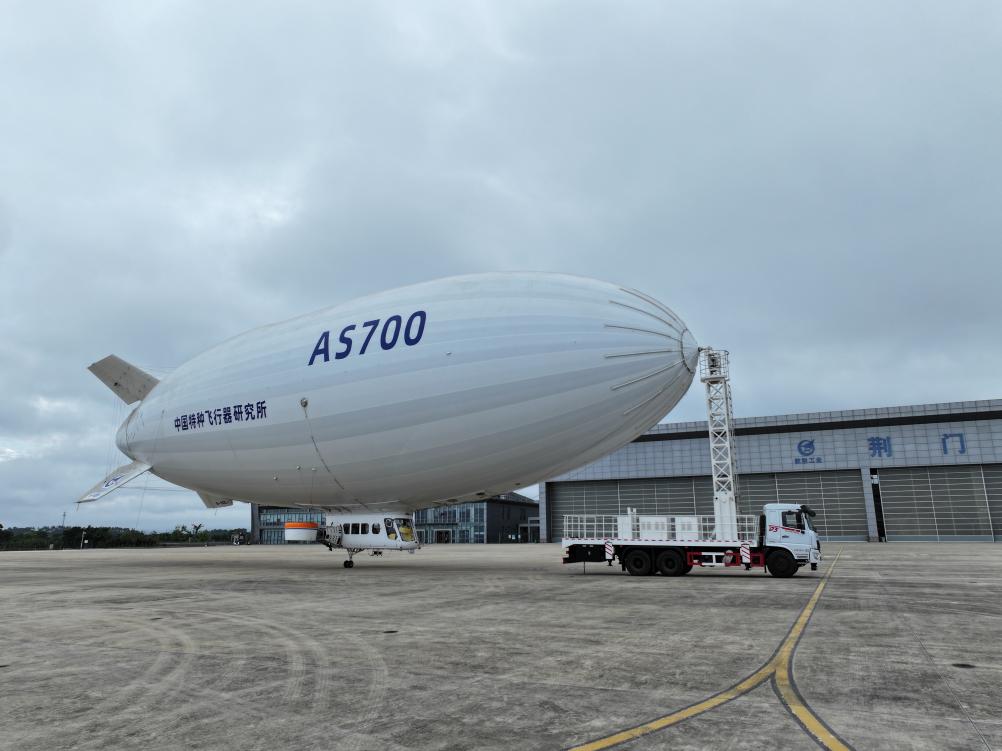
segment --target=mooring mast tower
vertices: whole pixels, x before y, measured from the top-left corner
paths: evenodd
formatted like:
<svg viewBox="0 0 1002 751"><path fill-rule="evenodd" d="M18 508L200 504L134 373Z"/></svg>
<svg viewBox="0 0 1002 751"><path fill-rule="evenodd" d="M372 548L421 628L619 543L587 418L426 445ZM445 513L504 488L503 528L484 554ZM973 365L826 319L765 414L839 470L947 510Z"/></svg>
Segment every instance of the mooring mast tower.
<svg viewBox="0 0 1002 751"><path fill-rule="evenodd" d="M735 454L732 433L733 417L732 400L729 379L729 352L703 346L700 350L700 380L705 384L710 448L711 470L713 488L715 527L715 537L719 540L737 540L737 511L738 481L735 463Z"/></svg>

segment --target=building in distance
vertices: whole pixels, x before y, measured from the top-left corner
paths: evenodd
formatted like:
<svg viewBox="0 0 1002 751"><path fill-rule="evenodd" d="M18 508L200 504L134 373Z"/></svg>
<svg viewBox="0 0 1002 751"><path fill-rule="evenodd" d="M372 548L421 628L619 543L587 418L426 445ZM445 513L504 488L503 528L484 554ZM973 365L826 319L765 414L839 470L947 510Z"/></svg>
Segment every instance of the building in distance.
<svg viewBox="0 0 1002 751"><path fill-rule="evenodd" d="M451 504L444 504L416 511L414 517L416 534L421 544L446 543L494 543L539 542L538 501L513 491L480 500ZM251 538L254 543L277 544L286 542L285 534L286 523L314 523L323 528L326 514L320 509L290 508L252 504Z"/></svg>

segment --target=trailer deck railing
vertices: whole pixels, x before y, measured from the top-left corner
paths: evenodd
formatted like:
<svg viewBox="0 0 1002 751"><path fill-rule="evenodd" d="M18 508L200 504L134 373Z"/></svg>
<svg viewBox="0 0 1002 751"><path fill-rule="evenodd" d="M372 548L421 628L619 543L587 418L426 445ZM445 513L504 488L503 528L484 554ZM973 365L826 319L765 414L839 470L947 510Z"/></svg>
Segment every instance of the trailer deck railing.
<svg viewBox="0 0 1002 751"><path fill-rule="evenodd" d="M564 515L564 539L621 539L646 540L712 541L717 539L715 517L710 515L673 516L623 515ZM751 515L741 515L736 517L737 525L737 540L744 542L755 542L757 537L758 517Z"/></svg>

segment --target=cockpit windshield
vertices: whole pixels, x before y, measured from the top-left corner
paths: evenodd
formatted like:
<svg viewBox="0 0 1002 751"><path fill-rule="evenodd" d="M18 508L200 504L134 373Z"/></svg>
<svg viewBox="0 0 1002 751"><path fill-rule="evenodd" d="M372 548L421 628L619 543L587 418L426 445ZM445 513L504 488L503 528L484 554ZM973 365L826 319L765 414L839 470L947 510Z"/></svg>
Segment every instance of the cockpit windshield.
<svg viewBox="0 0 1002 751"><path fill-rule="evenodd" d="M400 534L401 540L405 542L414 542L414 531L409 518L396 518L395 521Z"/></svg>
<svg viewBox="0 0 1002 751"><path fill-rule="evenodd" d="M384 525L386 530L387 538L390 540L397 540L397 534L394 525L394 520L390 518L384 518Z"/></svg>

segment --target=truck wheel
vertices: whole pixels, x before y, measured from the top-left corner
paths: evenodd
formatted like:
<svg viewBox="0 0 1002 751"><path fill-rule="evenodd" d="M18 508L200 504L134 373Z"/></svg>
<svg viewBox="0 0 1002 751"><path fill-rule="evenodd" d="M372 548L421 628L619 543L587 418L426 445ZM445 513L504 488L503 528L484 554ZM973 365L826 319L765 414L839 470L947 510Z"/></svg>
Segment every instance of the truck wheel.
<svg viewBox="0 0 1002 751"><path fill-rule="evenodd" d="M693 567L691 564L686 564L682 569L681 574L684 575L690 573Z"/></svg>
<svg viewBox="0 0 1002 751"><path fill-rule="evenodd" d="M661 552L657 559L657 568L663 576L678 576L683 574L685 566L682 556L677 550L670 549Z"/></svg>
<svg viewBox="0 0 1002 751"><path fill-rule="evenodd" d="M766 561L769 573L774 577L783 578L788 578L793 576L796 572L798 567L794 558L788 551L782 550L771 552Z"/></svg>
<svg viewBox="0 0 1002 751"><path fill-rule="evenodd" d="M626 553L624 560L624 564L627 571L630 575L637 576L642 576L649 575L652 571L651 559L646 551L639 549L634 549Z"/></svg>

